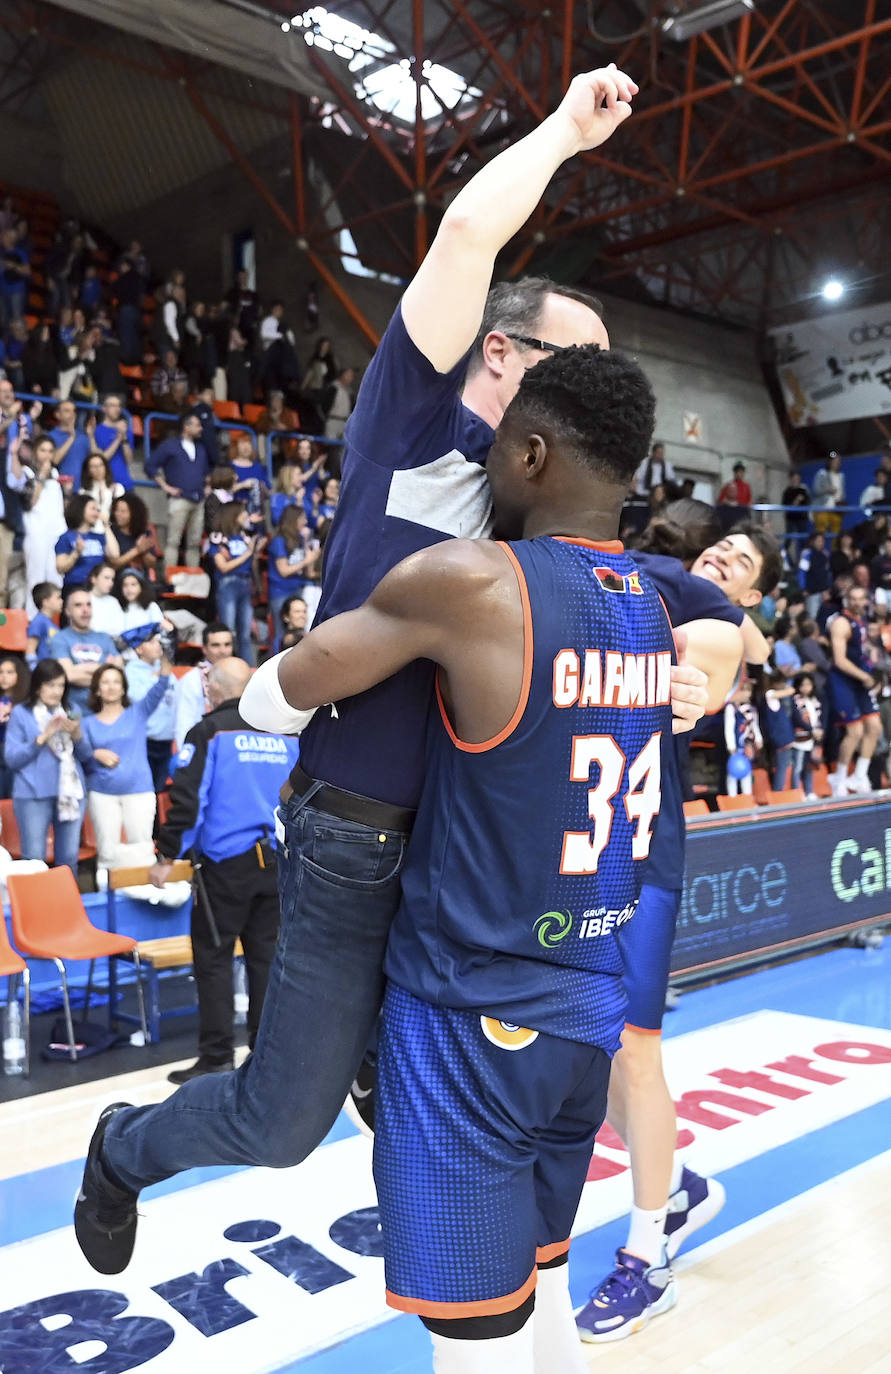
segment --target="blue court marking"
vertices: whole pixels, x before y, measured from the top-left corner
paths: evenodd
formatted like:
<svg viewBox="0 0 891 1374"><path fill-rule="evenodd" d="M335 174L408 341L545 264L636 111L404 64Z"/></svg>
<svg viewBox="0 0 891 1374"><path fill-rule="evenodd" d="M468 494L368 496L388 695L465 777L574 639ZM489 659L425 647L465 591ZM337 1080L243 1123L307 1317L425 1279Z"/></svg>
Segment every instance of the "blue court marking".
<svg viewBox="0 0 891 1374"><path fill-rule="evenodd" d="M0 1244L5 1245L37 1236L65 1225L70 1221L73 1199L80 1184L83 1171L83 1160L76 1160L28 1173L17 1175L0 1181ZM211 1166L192 1169L152 1186L146 1193L152 1198L173 1193L244 1171L247 1166ZM324 1140L324 1146L357 1134L357 1127L342 1113Z"/></svg>

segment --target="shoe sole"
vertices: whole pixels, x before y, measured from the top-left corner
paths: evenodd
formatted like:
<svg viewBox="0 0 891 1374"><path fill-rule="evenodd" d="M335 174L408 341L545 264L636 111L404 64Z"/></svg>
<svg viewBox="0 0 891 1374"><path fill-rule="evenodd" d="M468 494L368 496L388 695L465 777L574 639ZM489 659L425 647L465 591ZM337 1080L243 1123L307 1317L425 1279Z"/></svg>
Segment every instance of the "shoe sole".
<svg viewBox="0 0 891 1374"><path fill-rule="evenodd" d="M676 1305L678 1297L676 1280L672 1279L668 1284L661 1298L655 1303L646 1308L639 1316L623 1325L601 1333L594 1333L582 1327L577 1327L582 1342L596 1344L613 1342L624 1339L643 1330L648 1324L651 1318L661 1315L669 1311Z"/></svg>
<svg viewBox="0 0 891 1374"><path fill-rule="evenodd" d="M666 1237L666 1256L670 1260L675 1257L680 1247L689 1236L712 1220L724 1206L726 1199L726 1191L721 1183L715 1179L708 1179L708 1195L703 1201L690 1209L687 1220L682 1227Z"/></svg>

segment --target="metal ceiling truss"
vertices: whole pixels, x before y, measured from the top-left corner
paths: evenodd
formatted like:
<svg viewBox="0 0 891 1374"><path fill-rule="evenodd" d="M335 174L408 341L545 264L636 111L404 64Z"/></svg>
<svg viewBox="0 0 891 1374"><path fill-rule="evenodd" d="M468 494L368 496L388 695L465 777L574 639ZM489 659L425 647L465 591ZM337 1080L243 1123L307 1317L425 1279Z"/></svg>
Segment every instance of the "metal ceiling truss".
<svg viewBox="0 0 891 1374"><path fill-rule="evenodd" d="M367 267L408 277L423 257L440 215L457 189L487 160L533 127L555 106L572 73L614 61L642 86L633 115L606 147L565 164L498 268L513 275L545 263L557 272L561 256L588 247L587 281L623 285L680 308L760 327L797 312L814 291L814 272L825 266L873 283L885 269L880 253L891 236L891 20L885 0L757 0L757 9L742 19L680 43L665 38L658 24L667 0L520 0L516 3L462 0L329 0L329 9L384 37L395 48L387 62L406 62L417 84L413 122L393 118L362 97L344 59L315 45L309 58L330 93L326 100L259 90L257 102L279 113L292 145L293 201L285 206L263 181L207 103L207 65L166 50L153 73L184 85L192 105L371 340L375 332L354 305L336 269L341 228L350 227ZM37 0L6 0L0 23L15 29L15 17L33 33L95 54L102 46L59 29L58 10ZM327 193L321 201L309 185L310 147L323 164L326 133L352 145L335 172L326 166ZM426 64L450 68L481 94L449 108ZM296 13L289 0L264 0L277 18ZM432 91L437 113L423 117L421 88Z"/></svg>

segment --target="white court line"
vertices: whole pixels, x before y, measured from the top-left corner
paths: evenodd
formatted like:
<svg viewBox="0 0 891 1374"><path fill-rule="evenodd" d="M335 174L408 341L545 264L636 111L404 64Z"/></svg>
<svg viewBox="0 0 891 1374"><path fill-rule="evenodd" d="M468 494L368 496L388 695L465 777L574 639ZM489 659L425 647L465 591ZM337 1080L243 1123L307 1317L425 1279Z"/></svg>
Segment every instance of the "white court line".
<svg viewBox="0 0 891 1374"><path fill-rule="evenodd" d="M697 1247L672 1262L672 1267L681 1272L706 1262L714 1256L767 1228L795 1211L820 1201L824 1195L847 1184L860 1176L880 1171L884 1167L891 1166L891 1148L792 1197L761 1214L746 1221Z"/></svg>

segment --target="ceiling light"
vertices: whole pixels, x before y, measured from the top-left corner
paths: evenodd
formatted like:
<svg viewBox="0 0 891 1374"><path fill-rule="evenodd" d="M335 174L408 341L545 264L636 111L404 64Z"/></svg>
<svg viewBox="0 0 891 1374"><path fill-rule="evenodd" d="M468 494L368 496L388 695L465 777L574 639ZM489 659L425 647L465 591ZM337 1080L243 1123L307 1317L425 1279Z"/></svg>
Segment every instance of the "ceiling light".
<svg viewBox="0 0 891 1374"><path fill-rule="evenodd" d="M712 29L729 23L747 13L754 11L754 0L705 0L705 2L681 13L666 16L661 22L662 31L667 37L680 42Z"/></svg>
<svg viewBox="0 0 891 1374"><path fill-rule="evenodd" d="M828 301L836 301L841 298L845 290L843 283L837 279L831 278L825 283L822 289L822 295Z"/></svg>
<svg viewBox="0 0 891 1374"><path fill-rule="evenodd" d="M280 26L283 33L288 33L291 28L291 24L286 20L282 21Z"/></svg>

